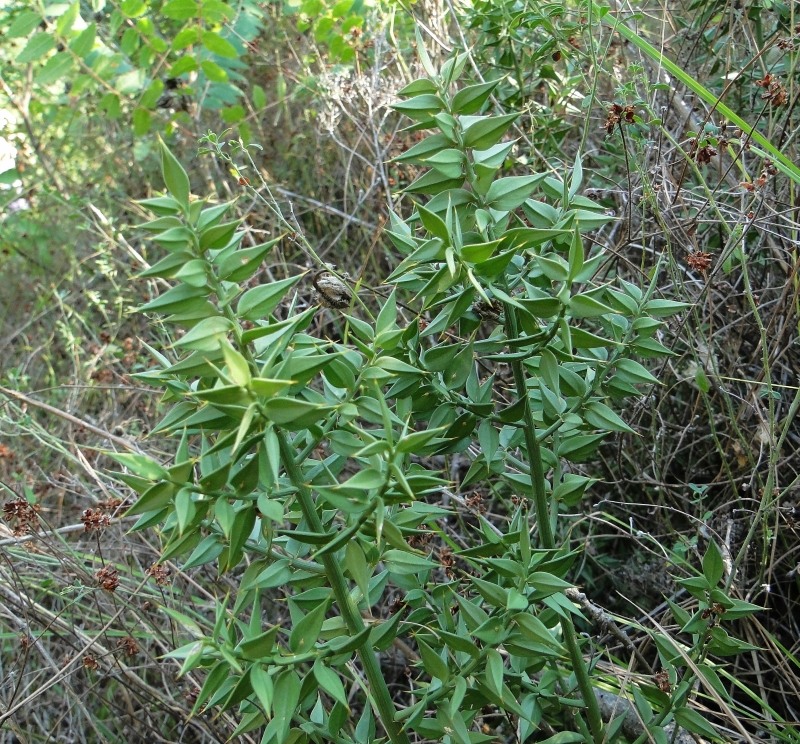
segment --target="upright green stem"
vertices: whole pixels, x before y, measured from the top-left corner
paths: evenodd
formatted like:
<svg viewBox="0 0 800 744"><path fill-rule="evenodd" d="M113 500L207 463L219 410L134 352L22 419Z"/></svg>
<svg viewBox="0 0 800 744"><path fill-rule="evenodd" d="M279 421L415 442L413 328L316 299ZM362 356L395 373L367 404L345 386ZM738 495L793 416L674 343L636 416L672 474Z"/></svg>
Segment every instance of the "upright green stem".
<svg viewBox="0 0 800 744"><path fill-rule="evenodd" d="M395 719L395 708L378 662L368 639L357 649L365 672L378 716L391 742L395 744L411 744L407 736ZM298 491L298 499L302 512L312 531L322 533L324 529L316 508L310 487L304 482L302 473L295 461L295 453L284 432L276 429L278 438L282 463L290 480ZM340 611L350 633L354 636L363 631L365 626L361 616L351 597L340 565L334 554L326 553L318 556L324 567Z"/></svg>
<svg viewBox="0 0 800 744"><path fill-rule="evenodd" d="M524 400L524 432L530 467L530 474L539 533L542 545L547 549L555 549L555 543L545 485L545 475L531 409L524 368L522 360L517 359L510 361L516 387L517 398ZM576 629L570 617L566 616L560 619L565 642L580 691L586 708L589 726L595 744L601 744L604 740L603 722L591 682L587 665L577 640ZM511 304L505 304L505 314L509 335L514 338L518 338L518 326L515 309Z"/></svg>
<svg viewBox="0 0 800 744"><path fill-rule="evenodd" d="M395 719L395 708L376 657L367 638L358 649L359 654L379 718L392 744L410 744L409 738ZM284 468L291 482L298 492L298 499L304 518L313 532L324 533L324 527L318 514L310 487L306 484L296 458L297 453L288 441L285 433L276 427L275 431L278 439L281 459ZM324 568L342 617L350 633L354 636L363 631L366 626L351 596L341 567L333 553L325 553L317 556ZM236 317L230 306L225 306L225 314L232 322L238 347L248 360L253 370L258 370L250 349L242 342ZM219 293L219 282L212 285Z"/></svg>

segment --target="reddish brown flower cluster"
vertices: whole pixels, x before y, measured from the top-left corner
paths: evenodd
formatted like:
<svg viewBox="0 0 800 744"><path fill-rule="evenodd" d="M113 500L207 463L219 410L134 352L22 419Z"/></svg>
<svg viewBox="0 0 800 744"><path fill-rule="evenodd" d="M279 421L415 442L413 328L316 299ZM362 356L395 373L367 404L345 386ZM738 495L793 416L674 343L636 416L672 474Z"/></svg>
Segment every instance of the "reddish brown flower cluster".
<svg viewBox="0 0 800 744"><path fill-rule="evenodd" d="M420 532L409 537L408 542L410 546L419 549L424 548L433 538L433 533L429 532L427 525L423 523L419 525Z"/></svg>
<svg viewBox="0 0 800 744"><path fill-rule="evenodd" d="M499 322L502 316L503 306L501 302L497 300L492 300L491 302L487 302L484 300L480 300L473 305L472 309L478 317L485 321L492 321Z"/></svg>
<svg viewBox="0 0 800 744"><path fill-rule="evenodd" d="M710 163L712 158L718 154L716 149L708 143L698 149L696 139L693 143L692 150L696 150L693 154L697 163L702 164L706 164Z"/></svg>
<svg viewBox="0 0 800 744"><path fill-rule="evenodd" d="M191 686L186 689L183 694L184 699L191 705L193 706L196 702L201 690L196 686Z"/></svg>
<svg viewBox="0 0 800 744"><path fill-rule="evenodd" d="M699 251L693 251L687 255L686 261L690 268L702 272L704 275L709 269L712 262L712 256L710 253Z"/></svg>
<svg viewBox="0 0 800 744"><path fill-rule="evenodd" d="M701 618L706 619L713 615L717 615L718 616L724 614L725 608L719 603L714 602L709 608L707 608L701 612Z"/></svg>
<svg viewBox="0 0 800 744"><path fill-rule="evenodd" d="M133 637L127 636L120 640L118 646L127 657L131 657L135 656L141 651L137 641Z"/></svg>
<svg viewBox="0 0 800 744"><path fill-rule="evenodd" d="M725 608L719 603L713 602L711 606L705 609L701 613L701 618L709 621L709 625L713 627L716 625L719 619L725 612Z"/></svg>
<svg viewBox="0 0 800 744"><path fill-rule="evenodd" d="M438 557L441 567L443 568L448 579L453 580L455 577L455 573L454 569L455 565L455 559L452 550L448 547L444 547L439 550Z"/></svg>
<svg viewBox="0 0 800 744"><path fill-rule="evenodd" d="M100 530L110 525L110 517L101 510L99 509L85 509L82 515L82 521L84 525L85 532L89 532L93 530Z"/></svg>
<svg viewBox="0 0 800 744"><path fill-rule="evenodd" d="M83 664L84 668L93 671L99 669L99 664L93 656L89 655L85 655L83 658Z"/></svg>
<svg viewBox="0 0 800 744"><path fill-rule="evenodd" d="M0 444L0 459L14 460L14 452L5 445Z"/></svg>
<svg viewBox="0 0 800 744"><path fill-rule="evenodd" d="M35 526L38 522L38 516L39 506L30 504L23 498L19 498L3 504L3 516L5 521L12 527L14 536L21 536L33 532Z"/></svg>
<svg viewBox="0 0 800 744"><path fill-rule="evenodd" d="M113 593L119 586L119 575L117 569L112 566L106 566L96 572L95 577L103 590Z"/></svg>
<svg viewBox="0 0 800 744"><path fill-rule="evenodd" d="M745 191L752 192L761 189L769 182L770 178L777 175L778 171L774 164L771 161L767 160L764 167L758 177L754 182L741 182L740 185Z"/></svg>
<svg viewBox="0 0 800 744"><path fill-rule="evenodd" d="M162 586L166 585L168 582L170 573L168 569L157 563L155 563L146 570L148 575L155 579L157 585Z"/></svg>
<svg viewBox="0 0 800 744"><path fill-rule="evenodd" d="M762 79L755 82L756 85L765 89L765 91L761 96L761 100L768 100L774 106L778 106L785 105L788 101L788 93L782 83L776 77L768 72Z"/></svg>
<svg viewBox="0 0 800 744"><path fill-rule="evenodd" d="M123 365L127 368L131 368L138 358L138 349L139 347L138 342L131 337L127 337L123 340L122 347L125 353L122 359Z"/></svg>
<svg viewBox="0 0 800 744"><path fill-rule="evenodd" d="M110 384L114 379L114 374L113 370L107 367L103 367L103 368L95 370L90 374L90 379L101 384Z"/></svg>
<svg viewBox="0 0 800 744"><path fill-rule="evenodd" d="M484 502L483 497L479 492L465 498L465 506L469 509L481 513L485 513L487 508Z"/></svg>
<svg viewBox="0 0 800 744"><path fill-rule="evenodd" d="M615 127L624 123L632 124L635 120L635 111L633 105L628 105L624 107L618 104L614 103L609 110L604 127L608 135L613 133Z"/></svg>
<svg viewBox="0 0 800 744"><path fill-rule="evenodd" d="M654 680L658 688L663 692L667 694L671 692L671 686L668 672L662 669L654 675Z"/></svg>
<svg viewBox="0 0 800 744"><path fill-rule="evenodd" d="M777 45L782 51L789 52L795 51L800 43L800 24L797 24L794 28L794 36L786 37L779 40Z"/></svg>

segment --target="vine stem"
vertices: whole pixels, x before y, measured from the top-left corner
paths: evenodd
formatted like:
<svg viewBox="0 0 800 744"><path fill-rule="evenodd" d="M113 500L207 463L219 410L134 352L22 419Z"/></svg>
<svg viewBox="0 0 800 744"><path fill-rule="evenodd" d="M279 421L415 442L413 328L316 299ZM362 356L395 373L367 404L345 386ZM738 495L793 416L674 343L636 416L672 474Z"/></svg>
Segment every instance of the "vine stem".
<svg viewBox="0 0 800 744"><path fill-rule="evenodd" d="M517 397L524 401L524 433L530 468L530 473L539 533L541 542L545 549L555 549L555 542L545 486L545 475L531 409L525 373L522 360L514 359L510 362L514 377ZM564 616L559 619L574 673L586 708L589 727L595 744L601 744L604 740L603 722L598 702L594 694L587 665L578 643L575 627L570 616ZM518 325L515 308L511 305L505 303L505 312L510 336L514 338L518 337Z"/></svg>
<svg viewBox="0 0 800 744"><path fill-rule="evenodd" d="M367 640L358 647L358 653L365 672L378 716L392 744L410 744L409 738L395 719L395 708L377 659ZM295 461L295 453L283 430L276 429L283 466L291 482L297 489L298 500L305 519L313 532L322 533L324 529L316 508L311 489L304 481L301 470ZM341 566L333 554L328 553L318 556L324 567L340 611L350 633L354 636L363 631L366 627L350 594Z"/></svg>

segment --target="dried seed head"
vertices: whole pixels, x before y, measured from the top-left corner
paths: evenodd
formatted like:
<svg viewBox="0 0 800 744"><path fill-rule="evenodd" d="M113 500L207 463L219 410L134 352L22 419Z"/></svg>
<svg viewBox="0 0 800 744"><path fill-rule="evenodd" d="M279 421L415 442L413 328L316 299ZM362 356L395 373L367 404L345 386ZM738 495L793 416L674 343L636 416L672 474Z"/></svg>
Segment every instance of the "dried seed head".
<svg viewBox="0 0 800 744"><path fill-rule="evenodd" d="M110 525L110 517L99 509L85 509L82 516L82 521L84 525L85 532L89 532L93 530L100 530Z"/></svg>
<svg viewBox="0 0 800 744"><path fill-rule="evenodd" d="M155 579L157 585L162 586L166 585L168 582L170 573L168 569L157 563L155 563L146 570L148 575Z"/></svg>
<svg viewBox="0 0 800 744"><path fill-rule="evenodd" d="M92 656L87 654L83 658L83 665L85 669L92 670L96 670L99 668L99 664L96 659Z"/></svg>
<svg viewBox="0 0 800 744"><path fill-rule="evenodd" d="M709 269L712 262L712 256L710 253L699 251L694 251L688 255L686 259L687 263L691 268L699 271L705 274Z"/></svg>
<svg viewBox="0 0 800 744"><path fill-rule="evenodd" d="M95 577L103 590L113 593L119 586L119 577L117 569L112 566L106 566L95 573Z"/></svg>

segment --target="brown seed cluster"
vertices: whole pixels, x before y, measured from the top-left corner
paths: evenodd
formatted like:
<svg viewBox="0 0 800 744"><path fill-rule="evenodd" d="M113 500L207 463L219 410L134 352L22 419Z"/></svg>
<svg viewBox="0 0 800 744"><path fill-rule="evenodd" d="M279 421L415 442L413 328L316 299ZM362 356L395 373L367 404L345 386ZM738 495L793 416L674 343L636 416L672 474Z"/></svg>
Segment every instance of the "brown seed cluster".
<svg viewBox="0 0 800 744"><path fill-rule="evenodd" d="M671 684L669 679L669 675L667 671L662 669L654 675L654 680L658 688L663 692L667 694L671 692Z"/></svg>
<svg viewBox="0 0 800 744"><path fill-rule="evenodd" d="M455 577L455 558L452 551L453 550L446 546L439 550L438 557L441 567L443 568L448 579L453 580Z"/></svg>
<svg viewBox="0 0 800 744"><path fill-rule="evenodd" d="M464 503L468 509L481 514L485 513L487 511L487 507L484 501L482 494L478 493L474 493L473 495L467 496Z"/></svg>
<svg viewBox="0 0 800 744"><path fill-rule="evenodd" d="M687 255L686 261L690 268L699 271L705 275L708 271L712 262L712 255L709 253L701 251L693 251Z"/></svg>
<svg viewBox="0 0 800 744"><path fill-rule="evenodd" d="M120 640L118 645L126 657L135 657L140 652L140 648L136 639L130 636L126 636Z"/></svg>
<svg viewBox="0 0 800 744"><path fill-rule="evenodd" d="M162 586L166 585L168 583L170 574L169 570L160 564L155 563L147 569L147 574L155 580L157 585Z"/></svg>
<svg viewBox="0 0 800 744"><path fill-rule="evenodd" d="M418 549L422 549L432 541L433 537L433 533L428 531L428 526L424 523L419 525L419 532L410 536L407 541L411 547Z"/></svg>
<svg viewBox="0 0 800 744"><path fill-rule="evenodd" d="M316 298L320 305L333 309L345 309L349 307L352 301L352 293L347 285L335 275L325 269L316 273L312 280L313 285L316 291Z"/></svg>
<svg viewBox="0 0 800 744"><path fill-rule="evenodd" d="M85 509L82 515L82 520L85 532L90 532L94 530L101 530L110 525L110 517L100 509Z"/></svg>
<svg viewBox="0 0 800 744"><path fill-rule="evenodd" d="M119 575L117 569L112 566L106 566L96 572L95 577L103 590L113 593L119 587Z"/></svg>
<svg viewBox="0 0 800 744"><path fill-rule="evenodd" d="M716 625L720 617L724 614L725 610L724 606L719 603L715 602L711 604L712 605L701 612L701 618L709 621L709 625L713 627Z"/></svg>
<svg viewBox="0 0 800 744"><path fill-rule="evenodd" d="M778 170L772 162L767 160L759 176L752 182L741 182L740 185L745 191L752 192L763 188L769 183L770 179L778 174Z"/></svg>
<svg viewBox="0 0 800 744"><path fill-rule="evenodd" d="M697 163L702 164L706 164L710 163L712 158L718 154L716 149L711 144L706 144L698 148L697 140L692 140L692 154Z"/></svg>
<svg viewBox="0 0 800 744"><path fill-rule="evenodd" d="M35 527L38 523L38 516L39 506L30 504L25 498L18 498L3 505L3 516L5 521L11 526L14 536L22 536L33 532Z"/></svg>
<svg viewBox="0 0 800 744"><path fill-rule="evenodd" d="M760 98L767 101L774 106L780 106L785 105L788 101L789 96L785 87L778 78L767 72L763 78L754 83L759 87L765 88Z"/></svg>
<svg viewBox="0 0 800 744"><path fill-rule="evenodd" d="M502 317L503 307L502 303L497 300L493 300L489 302L481 300L473 304L472 309L481 320L499 322Z"/></svg>
<svg viewBox="0 0 800 744"><path fill-rule="evenodd" d="M92 656L87 654L83 658L83 665L85 669L93 671L97 670L99 668L99 664L97 660Z"/></svg>

